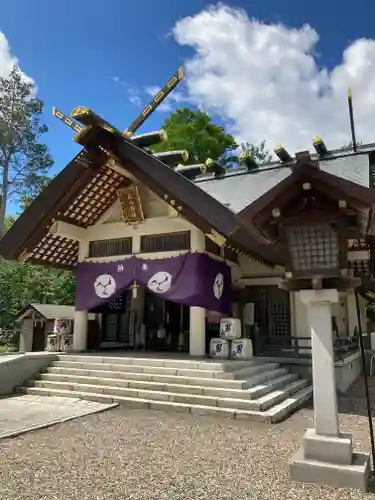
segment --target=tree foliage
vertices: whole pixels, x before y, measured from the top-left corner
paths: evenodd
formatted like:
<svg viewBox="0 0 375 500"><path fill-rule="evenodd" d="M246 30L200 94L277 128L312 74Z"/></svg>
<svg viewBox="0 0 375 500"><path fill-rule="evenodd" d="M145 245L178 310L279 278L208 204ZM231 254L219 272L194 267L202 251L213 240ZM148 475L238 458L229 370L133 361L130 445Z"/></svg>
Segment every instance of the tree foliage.
<svg viewBox="0 0 375 500"><path fill-rule="evenodd" d="M73 273L45 267L19 263L17 262L5 261L0 264L0 282L2 290L0 296L0 326L3 328L11 328L14 316L24 307L30 302L64 304L69 305L74 304L75 282Z"/></svg>
<svg viewBox="0 0 375 500"><path fill-rule="evenodd" d="M5 217L5 232L8 231L15 221L17 217L13 215L9 215Z"/></svg>
<svg viewBox="0 0 375 500"><path fill-rule="evenodd" d="M239 158L238 151L239 146L232 135L226 133L223 127L212 123L212 119L208 114L198 110L194 111L188 108L181 108L172 113L164 123L162 127L167 133L168 137L167 141L156 145L152 147L152 152L157 152L179 150L187 150L189 153L189 163L204 163L208 157L228 167L236 166L241 162ZM263 163L270 160L271 157L265 146L265 140L258 146L246 142L241 144L241 150L244 152L247 159L252 159L259 163Z"/></svg>
<svg viewBox="0 0 375 500"><path fill-rule="evenodd" d="M43 175L36 178L34 183L30 184L27 189L23 189L20 195L19 205L22 213L32 202L52 180L49 176Z"/></svg>
<svg viewBox="0 0 375 500"><path fill-rule="evenodd" d="M187 150L189 153L189 163L203 163L208 158L215 160L221 160L225 162L229 154L238 147L236 142L233 136L225 133L224 128L212 123L212 118L206 113L199 110L195 111L185 108L181 108L172 113L164 123L162 128L168 133L168 140L163 143L158 144L152 147L153 152L180 150Z"/></svg>
<svg viewBox="0 0 375 500"><path fill-rule="evenodd" d="M35 186L43 182L53 162L46 145L40 142L41 137L48 130L46 125L41 124L41 117L43 110L43 101L35 97L33 84L25 80L18 67L14 66L8 77L0 77L0 172L2 197L2 203L0 213L0 238L4 233L4 226L7 203L10 196L20 200L24 197L32 196Z"/></svg>
<svg viewBox="0 0 375 500"><path fill-rule="evenodd" d="M241 150L246 156L251 158L255 160L256 162L261 163L266 163L271 161L271 156L266 148L265 141L262 141L259 146L254 145L247 142L241 143Z"/></svg>
<svg viewBox="0 0 375 500"><path fill-rule="evenodd" d="M49 267L32 265L9 261L2 261L0 264L0 284L1 288L0 301L0 328L11 328L13 323L14 316L24 307L30 302L71 305L74 304L75 290L75 281L74 274L69 271L63 271ZM21 209L25 209L40 192L49 180L47 177L44 182L36 183L28 193L24 192L20 202ZM5 230L9 230L12 225L18 216L12 215L8 215L5 219Z"/></svg>

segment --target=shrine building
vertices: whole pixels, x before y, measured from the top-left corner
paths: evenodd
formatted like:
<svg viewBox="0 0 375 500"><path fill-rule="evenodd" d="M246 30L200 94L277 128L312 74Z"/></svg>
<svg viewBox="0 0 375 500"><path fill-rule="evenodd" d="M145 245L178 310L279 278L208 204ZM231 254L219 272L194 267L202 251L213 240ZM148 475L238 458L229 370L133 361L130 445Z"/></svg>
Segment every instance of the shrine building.
<svg viewBox="0 0 375 500"><path fill-rule="evenodd" d="M314 140L312 152L304 151L291 155L281 146L277 149L278 161L258 165L246 157L238 168L228 169L208 159L205 164L189 165L186 151L151 154L149 147L165 139L164 131L126 137L85 108L78 108L74 117L85 125L75 138L84 148L52 181L16 221L0 242L0 254L7 259L74 270L77 277L72 349L76 351L114 350L184 352L194 356L208 355L210 338L218 336L220 317L241 318L244 334L253 340L254 355L308 357L311 347L306 308L287 280L312 265L321 269L320 280L329 280L331 269L345 269L346 277L360 277L360 312L364 331L366 327L366 302L374 289L370 249L374 236L374 184L375 144L330 151L319 137ZM338 352L351 356L357 352L356 335L358 325L353 289L339 291L339 302L332 305L332 328ZM290 269L285 239L292 245L293 274ZM284 230L292 218L296 224L293 231Z"/></svg>

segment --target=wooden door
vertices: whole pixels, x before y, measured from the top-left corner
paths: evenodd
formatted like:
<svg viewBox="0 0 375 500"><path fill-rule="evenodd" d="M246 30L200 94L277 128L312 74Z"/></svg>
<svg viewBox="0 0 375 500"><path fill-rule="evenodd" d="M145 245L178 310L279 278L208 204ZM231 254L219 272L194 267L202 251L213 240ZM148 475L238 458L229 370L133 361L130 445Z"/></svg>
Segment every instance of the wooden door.
<svg viewBox="0 0 375 500"><path fill-rule="evenodd" d="M44 351L45 349L45 323L37 322L34 326L33 330L33 334L32 351Z"/></svg>

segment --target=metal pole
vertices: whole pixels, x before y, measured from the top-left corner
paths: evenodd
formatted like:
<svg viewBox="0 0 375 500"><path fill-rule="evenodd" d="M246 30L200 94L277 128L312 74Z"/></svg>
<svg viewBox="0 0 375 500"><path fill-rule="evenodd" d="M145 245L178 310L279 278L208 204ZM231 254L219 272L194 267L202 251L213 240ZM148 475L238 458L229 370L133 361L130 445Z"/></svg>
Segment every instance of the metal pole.
<svg viewBox="0 0 375 500"><path fill-rule="evenodd" d="M375 443L373 425L371 411L370 399L366 366L365 354L364 349L362 331L362 325L360 311L358 296L358 292L355 290L355 298L356 308L358 327L358 333L360 348L363 375L364 379L364 384L367 410L369 431L370 435L371 448L373 463L373 473L375 477Z"/></svg>
<svg viewBox="0 0 375 500"><path fill-rule="evenodd" d="M352 140L352 147L354 152L356 152L357 148L355 132L354 115L353 109L352 94L350 87L348 90L348 105L349 111L350 125Z"/></svg>

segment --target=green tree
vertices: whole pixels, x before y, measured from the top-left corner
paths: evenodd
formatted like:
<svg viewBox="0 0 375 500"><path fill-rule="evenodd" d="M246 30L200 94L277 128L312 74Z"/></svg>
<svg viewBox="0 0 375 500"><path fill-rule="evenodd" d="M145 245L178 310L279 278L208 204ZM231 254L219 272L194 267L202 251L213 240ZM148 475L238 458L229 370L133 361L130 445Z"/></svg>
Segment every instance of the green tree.
<svg viewBox="0 0 375 500"><path fill-rule="evenodd" d="M39 175L31 182L27 185L24 186L19 198L19 205L22 213L52 180L49 176L45 175Z"/></svg>
<svg viewBox="0 0 375 500"><path fill-rule="evenodd" d="M3 328L11 328L14 316L26 305L31 302L63 304L70 305L74 304L75 282L73 273L68 271L63 271L42 266L38 266L9 261L3 261L0 265L0 283L2 292L0 296L0 326Z"/></svg>
<svg viewBox="0 0 375 500"><path fill-rule="evenodd" d="M265 140L259 146L253 145L248 142L241 144L241 150L240 157L237 152L238 145L232 135L225 133L224 128L211 122L212 118L206 113L199 110L195 111L185 108L181 108L172 113L164 123L162 127L167 133L168 137L167 141L156 145L151 148L153 152L157 152L179 150L187 150L189 153L189 163L204 163L207 157L217 161L228 167L236 166L240 163L256 167L255 162L262 163L268 162L271 158L265 146Z"/></svg>
<svg viewBox="0 0 375 500"><path fill-rule="evenodd" d="M254 145L249 143L250 142L241 143L241 151L248 157L253 158L256 162L261 163L265 163L270 162L272 158L269 152L266 148L265 141L262 141L259 146Z"/></svg>
<svg viewBox="0 0 375 500"><path fill-rule="evenodd" d="M53 162L46 145L40 142L41 136L48 130L46 125L41 124L40 120L43 109L44 102L34 96L34 87L32 83L25 80L18 67L14 66L8 77L0 77L0 171L2 202L0 210L0 239L3 235L5 230L5 217L8 200L13 197L19 201L23 195L27 196L40 181L45 177Z"/></svg>
<svg viewBox="0 0 375 500"><path fill-rule="evenodd" d="M233 136L225 133L224 128L211 122L212 118L206 113L199 110L195 111L185 108L181 108L172 113L164 123L162 128L168 133L168 140L152 147L153 152L180 150L187 150L189 153L189 163L202 163L208 158L225 163L228 163L231 159L234 151L238 146Z"/></svg>
<svg viewBox="0 0 375 500"><path fill-rule="evenodd" d="M249 142L241 143L241 151L238 157L238 164L244 164L251 170L256 170L259 168L259 164L270 162L272 158L265 146L265 141L262 141L260 145L258 146L250 144Z"/></svg>
<svg viewBox="0 0 375 500"><path fill-rule="evenodd" d="M5 232L8 231L15 221L17 217L14 215L9 215L5 217Z"/></svg>
<svg viewBox="0 0 375 500"><path fill-rule="evenodd" d="M0 264L0 285L1 289L0 300L0 326L3 328L11 328L14 316L26 305L31 302L73 305L75 294L75 278L73 272L65 270L61 270L50 267L19 263L12 261L2 261ZM7 231L18 217L8 215L5 220L6 231ZM25 203L29 203L33 200L28 199Z"/></svg>

